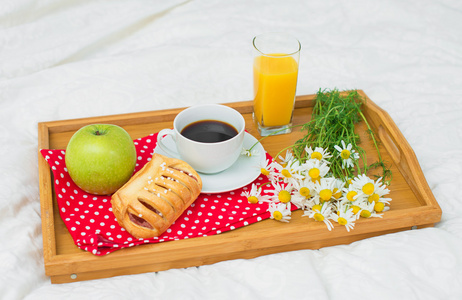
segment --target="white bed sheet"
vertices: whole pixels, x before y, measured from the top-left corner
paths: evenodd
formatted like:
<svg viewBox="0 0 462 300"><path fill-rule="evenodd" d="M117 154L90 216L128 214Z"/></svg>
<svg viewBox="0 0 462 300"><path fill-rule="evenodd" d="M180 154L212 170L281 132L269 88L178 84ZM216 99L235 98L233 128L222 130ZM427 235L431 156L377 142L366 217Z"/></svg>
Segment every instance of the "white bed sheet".
<svg viewBox="0 0 462 300"><path fill-rule="evenodd" d="M306 1L302 0L270 1L243 0L223 1L140 0L136 1L6 0L0 6L0 299L225 299L462 299L462 207L461 202L462 170L462 3L456 0L388 1ZM390 114L414 150L427 180L443 211L442 220L433 228L414 230L367 239L347 245L269 255L247 260L232 260L205 266L58 285L53 285L44 273L37 158L37 122L181 107L199 103L244 101L252 99L251 40L254 35L269 31L284 31L298 37L302 44L297 95L314 94L319 88L360 89Z"/></svg>

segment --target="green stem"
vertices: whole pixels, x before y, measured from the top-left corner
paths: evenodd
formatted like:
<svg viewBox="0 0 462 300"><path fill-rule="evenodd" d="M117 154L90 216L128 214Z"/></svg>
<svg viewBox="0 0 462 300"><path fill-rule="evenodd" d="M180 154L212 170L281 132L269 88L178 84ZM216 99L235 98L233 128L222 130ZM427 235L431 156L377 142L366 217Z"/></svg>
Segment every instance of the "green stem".
<svg viewBox="0 0 462 300"><path fill-rule="evenodd" d="M367 120L362 112L360 111L359 113L366 125L369 131L370 135L372 139L378 155L379 161L382 161L381 153L380 153L377 142L375 138L375 136Z"/></svg>
<svg viewBox="0 0 462 300"><path fill-rule="evenodd" d="M276 131L267 136L265 136L261 138L251 146L248 150L251 151L257 144L261 143L262 140L270 136L275 135L280 132L287 130L287 128L283 128L283 129ZM301 125L293 125L288 128L294 128L296 127L303 126L303 124Z"/></svg>

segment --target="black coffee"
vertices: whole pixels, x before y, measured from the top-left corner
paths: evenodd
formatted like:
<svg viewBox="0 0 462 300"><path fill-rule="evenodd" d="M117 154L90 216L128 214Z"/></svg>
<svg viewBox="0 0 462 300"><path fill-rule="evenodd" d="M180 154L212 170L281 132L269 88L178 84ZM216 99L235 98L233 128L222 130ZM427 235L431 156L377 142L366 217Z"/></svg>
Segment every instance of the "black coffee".
<svg viewBox="0 0 462 300"><path fill-rule="evenodd" d="M231 125L227 123L215 120L202 120L190 124L185 127L181 132L182 135L187 138L198 142L211 143L221 142L230 139L238 134L238 131Z"/></svg>

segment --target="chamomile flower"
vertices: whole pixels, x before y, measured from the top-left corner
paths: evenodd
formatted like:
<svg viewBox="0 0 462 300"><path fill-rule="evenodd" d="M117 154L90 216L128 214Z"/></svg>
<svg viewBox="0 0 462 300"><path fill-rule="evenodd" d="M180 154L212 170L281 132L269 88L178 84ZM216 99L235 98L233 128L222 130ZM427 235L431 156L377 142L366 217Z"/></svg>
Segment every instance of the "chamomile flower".
<svg viewBox="0 0 462 300"><path fill-rule="evenodd" d="M313 150L311 146L309 147L305 147L305 151L309 160L316 160L327 163L331 163L326 159L333 157L332 156L328 151L328 149L325 149L321 147L317 147Z"/></svg>
<svg viewBox="0 0 462 300"><path fill-rule="evenodd" d="M343 195L341 198L341 201L352 202L363 199L365 198L364 192L363 194L362 191L357 189L356 187L350 184L349 186L342 189Z"/></svg>
<svg viewBox="0 0 462 300"><path fill-rule="evenodd" d="M253 184L250 190L242 193L250 203L267 202L271 219L287 222L291 219L291 212L292 204L304 211L303 216L307 216L318 222L324 222L330 232L334 228L333 221L345 227L348 232L354 229L355 221L360 218L382 217L381 212L390 209L387 205L391 199L382 197L390 192L380 179L375 182L364 174L351 178L344 178L344 171L339 168L331 169L329 158L333 157L327 150L321 147L314 148L306 146L305 151L307 160L303 162L296 158L291 151L286 151L285 157L278 155L278 160L268 159L258 165L262 175L269 177L268 188L264 188L265 184L259 187ZM342 158L342 169L349 168L355 168L359 155L353 148L351 142L346 146L345 141L341 141L341 146L335 146L335 150L339 152L336 156ZM334 177L338 172L342 179Z"/></svg>
<svg viewBox="0 0 462 300"><path fill-rule="evenodd" d="M370 203L366 201L361 205L361 209L359 213L360 216L364 218L377 217L382 217L382 214L377 214L374 209L375 203Z"/></svg>
<svg viewBox="0 0 462 300"><path fill-rule="evenodd" d="M328 230L331 231L333 227L332 223L329 219L332 213L332 208L327 202L320 205L316 205L309 211L304 211L303 217L304 216L309 216L307 217L312 218L316 221L320 222L324 222L326 225Z"/></svg>
<svg viewBox="0 0 462 300"><path fill-rule="evenodd" d="M369 196L368 199L369 203L374 203L374 210L379 213L384 212L390 209L389 205L391 200L393 199L389 198L384 198L383 195L389 194L389 190L384 187L385 186L380 186L373 195Z"/></svg>
<svg viewBox="0 0 462 300"><path fill-rule="evenodd" d="M370 196L374 193L376 188L374 182L374 181L364 174L361 174L354 178L353 179L351 184L355 189L360 190L365 194L369 196Z"/></svg>
<svg viewBox="0 0 462 300"><path fill-rule="evenodd" d="M330 218L339 224L345 226L345 227L348 232L354 228L356 217L353 213L353 210L350 208L345 208L341 207L338 211L336 215L336 213L332 213Z"/></svg>
<svg viewBox="0 0 462 300"><path fill-rule="evenodd" d="M271 202L269 205L268 210L266 210L270 212L270 218L276 220L283 222L288 222L291 218L291 214L290 205L291 204L287 205L283 203L277 203Z"/></svg>
<svg viewBox="0 0 462 300"><path fill-rule="evenodd" d="M307 208L312 197L314 196L315 192L314 187L314 183L308 178L303 179L305 180L300 180L295 182L293 186L292 198L291 202L297 206L298 208L302 208L303 209Z"/></svg>
<svg viewBox="0 0 462 300"><path fill-rule="evenodd" d="M285 167L290 164L294 161L294 157L291 151L286 151L286 155L285 157L279 156L277 157L279 158L281 162L279 163L284 167Z"/></svg>
<svg viewBox="0 0 462 300"><path fill-rule="evenodd" d="M241 194L241 196L243 196L247 198L248 202L254 204L260 202L264 202L268 200L268 197L263 195L261 195L262 189L260 189L257 185L253 183L251 187L250 191L243 191Z"/></svg>
<svg viewBox="0 0 462 300"><path fill-rule="evenodd" d="M333 184L333 197L335 200L339 200L342 196L343 195L342 191L345 186L345 182L339 179L335 178L333 178L334 183Z"/></svg>
<svg viewBox="0 0 462 300"><path fill-rule="evenodd" d="M322 178L328 173L330 169L327 163L317 160L309 160L302 165L306 176L310 178L314 182L318 181Z"/></svg>
<svg viewBox="0 0 462 300"><path fill-rule="evenodd" d="M254 156L256 156L260 154L258 150L257 149L249 150L251 149L242 148L241 153L241 155L244 155L249 157Z"/></svg>
<svg viewBox="0 0 462 300"><path fill-rule="evenodd" d="M261 174L268 176L274 170L274 166L278 163L275 163L273 160L267 159L265 161L259 162L261 163L257 166L260 168Z"/></svg>
<svg viewBox="0 0 462 300"><path fill-rule="evenodd" d="M321 178L319 181L315 182L314 187L315 193L314 197L313 197L316 203L321 203L332 200L333 195L334 181L330 178Z"/></svg>
<svg viewBox="0 0 462 300"><path fill-rule="evenodd" d="M291 201L292 195L292 187L289 185L282 183L284 182L273 181L271 182L273 189L266 191L270 194L274 194L272 195L267 195L269 196L269 200L276 203L280 202L286 204L287 204Z"/></svg>
<svg viewBox="0 0 462 300"><path fill-rule="evenodd" d="M378 213L387 211L391 208L388 206L385 205L390 203L386 200L390 198L380 198L378 201L374 202L374 210Z"/></svg>
<svg viewBox="0 0 462 300"><path fill-rule="evenodd" d="M351 208L354 215L358 216L359 218L359 214L361 210L361 206L357 205L356 204L355 202L355 204L349 206L349 208ZM359 204L361 203L357 203L358 204Z"/></svg>
<svg viewBox="0 0 462 300"><path fill-rule="evenodd" d="M341 141L342 147L335 145L334 148L339 152L338 156L342 158L342 168L349 167L354 167L354 160L358 160L359 158L359 153L356 152L352 147L351 143L347 145L346 145L344 141L343 140Z"/></svg>
<svg viewBox="0 0 462 300"><path fill-rule="evenodd" d="M383 196L388 194L390 191L382 182L382 177L375 181L367 176L363 174L353 178L352 185L361 190L366 196L369 203L378 203L380 202L384 204L389 204L389 201L391 201L391 198L383 198ZM379 213L384 207L380 210L383 204L378 204Z"/></svg>
<svg viewBox="0 0 462 300"><path fill-rule="evenodd" d="M294 184L294 182L303 178L303 177L300 173L301 168L298 162L288 162L290 163L284 166L279 164L274 164L274 170L277 171L276 175L286 183Z"/></svg>
<svg viewBox="0 0 462 300"><path fill-rule="evenodd" d="M386 198L382 197L390 193L390 190L386 187L388 186L384 185L380 182L382 178L379 178L375 183L374 181L375 190L374 188L374 193L368 197L368 201L371 202L383 202L387 204L393 199L390 198Z"/></svg>

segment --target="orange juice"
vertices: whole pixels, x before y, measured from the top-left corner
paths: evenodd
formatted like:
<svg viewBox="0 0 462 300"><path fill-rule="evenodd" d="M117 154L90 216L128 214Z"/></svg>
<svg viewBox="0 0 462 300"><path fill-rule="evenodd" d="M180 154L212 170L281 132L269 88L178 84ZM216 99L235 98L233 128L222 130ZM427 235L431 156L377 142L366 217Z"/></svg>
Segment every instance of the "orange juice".
<svg viewBox="0 0 462 300"><path fill-rule="evenodd" d="M297 82L298 72L298 63L293 57L282 54L273 54L269 55L256 56L254 63L254 116L259 124L264 127L280 126L290 124L291 122Z"/></svg>

